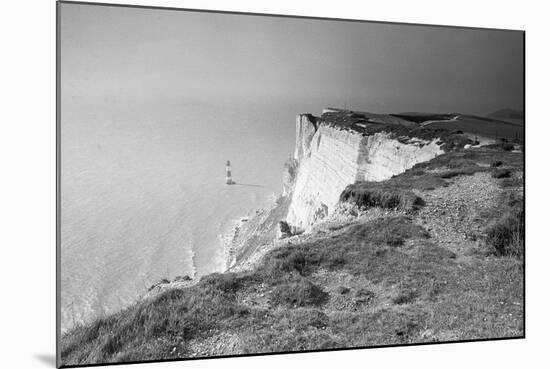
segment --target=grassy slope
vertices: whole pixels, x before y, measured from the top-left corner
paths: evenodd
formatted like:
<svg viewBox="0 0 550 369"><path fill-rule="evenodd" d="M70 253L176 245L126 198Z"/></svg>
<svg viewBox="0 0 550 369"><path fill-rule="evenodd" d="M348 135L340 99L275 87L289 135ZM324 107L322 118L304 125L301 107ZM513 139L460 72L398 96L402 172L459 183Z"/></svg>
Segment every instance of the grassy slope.
<svg viewBox="0 0 550 369"><path fill-rule="evenodd" d="M510 213L522 202L522 154L504 151L497 147L448 153L382 183L360 183L345 190L341 199L388 210L382 217L357 218L354 222L327 229L300 243L271 251L255 269L248 272L216 274L205 277L194 287L170 290L87 326L75 328L62 338L61 348L63 364L77 364L266 352L289 351L502 337L523 336L523 264L521 256L503 255L485 241L494 225L504 223L502 214ZM441 212L452 211L454 204L445 201L457 191L461 200L470 205L464 213L445 218ZM476 233L472 235L458 226L480 218L484 226L472 227ZM478 202L478 187L472 188L470 183L479 183L480 188L487 188L488 196ZM490 174L505 170L511 172L508 178Z"/></svg>

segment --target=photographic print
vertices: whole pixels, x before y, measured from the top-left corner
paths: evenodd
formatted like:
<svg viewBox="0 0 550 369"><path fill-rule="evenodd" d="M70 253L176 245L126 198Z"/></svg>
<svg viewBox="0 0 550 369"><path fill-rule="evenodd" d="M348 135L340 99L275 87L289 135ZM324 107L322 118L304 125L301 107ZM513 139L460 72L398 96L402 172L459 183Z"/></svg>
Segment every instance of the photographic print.
<svg viewBox="0 0 550 369"><path fill-rule="evenodd" d="M524 31L486 29L83 3L57 2L58 72L58 365L68 366L172 360L515 338L524 338L524 131Z"/></svg>

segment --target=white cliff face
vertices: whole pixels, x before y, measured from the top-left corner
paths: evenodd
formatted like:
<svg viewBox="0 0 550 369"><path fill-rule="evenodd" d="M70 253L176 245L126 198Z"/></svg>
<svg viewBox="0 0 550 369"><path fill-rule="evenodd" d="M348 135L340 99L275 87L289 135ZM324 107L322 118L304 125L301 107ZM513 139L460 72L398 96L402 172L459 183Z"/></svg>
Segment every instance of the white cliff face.
<svg viewBox="0 0 550 369"><path fill-rule="evenodd" d="M310 148L312 139L315 134L318 127L312 116L307 114L302 115L298 115L296 119L296 139L294 157L298 162L304 157L310 155Z"/></svg>
<svg viewBox="0 0 550 369"><path fill-rule="evenodd" d="M297 168L294 183L285 185L285 192L290 193L292 197L286 221L291 225L308 231L313 224L333 212L341 194L347 185L360 181L381 181L403 172L418 163L429 160L443 153L436 141L429 142L411 139L406 143L400 142L384 132L366 136L354 131L342 130L312 121L310 115L299 115L297 119L297 137L294 157Z"/></svg>
<svg viewBox="0 0 550 369"><path fill-rule="evenodd" d="M357 159L357 180L368 181L383 181L403 172L413 167L415 164L430 160L444 152L436 141L410 140L405 144L393 138L387 133L377 133L371 136L364 137L360 146Z"/></svg>
<svg viewBox="0 0 550 369"><path fill-rule="evenodd" d="M288 196L292 193L296 179L298 167L298 161L294 158L290 158L284 163L283 178L283 191L282 196Z"/></svg>
<svg viewBox="0 0 550 369"><path fill-rule="evenodd" d="M304 229L328 215L334 208L339 199L340 194L347 185L355 182L357 177L357 158L362 137L345 131L341 131L321 125L313 136L309 148L299 161L298 173L287 218L288 224Z"/></svg>

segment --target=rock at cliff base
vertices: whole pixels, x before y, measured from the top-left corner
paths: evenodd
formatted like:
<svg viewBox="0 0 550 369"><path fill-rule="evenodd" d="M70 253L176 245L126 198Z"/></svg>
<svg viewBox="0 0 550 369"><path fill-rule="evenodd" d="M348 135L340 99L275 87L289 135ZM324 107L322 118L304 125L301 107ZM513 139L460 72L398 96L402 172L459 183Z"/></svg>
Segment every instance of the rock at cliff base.
<svg viewBox="0 0 550 369"><path fill-rule="evenodd" d="M277 231L277 239L282 239L287 238L292 236L292 232L291 228L287 222L285 221L279 221Z"/></svg>

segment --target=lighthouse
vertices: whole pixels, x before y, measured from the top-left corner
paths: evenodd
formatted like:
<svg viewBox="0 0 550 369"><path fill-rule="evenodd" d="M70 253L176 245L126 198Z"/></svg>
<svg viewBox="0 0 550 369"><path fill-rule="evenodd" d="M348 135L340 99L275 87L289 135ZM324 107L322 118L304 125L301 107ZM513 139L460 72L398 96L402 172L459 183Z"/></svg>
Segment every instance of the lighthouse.
<svg viewBox="0 0 550 369"><path fill-rule="evenodd" d="M232 179L231 173L230 162L231 161L227 160L226 165L226 184L229 185L234 184L233 180Z"/></svg>

